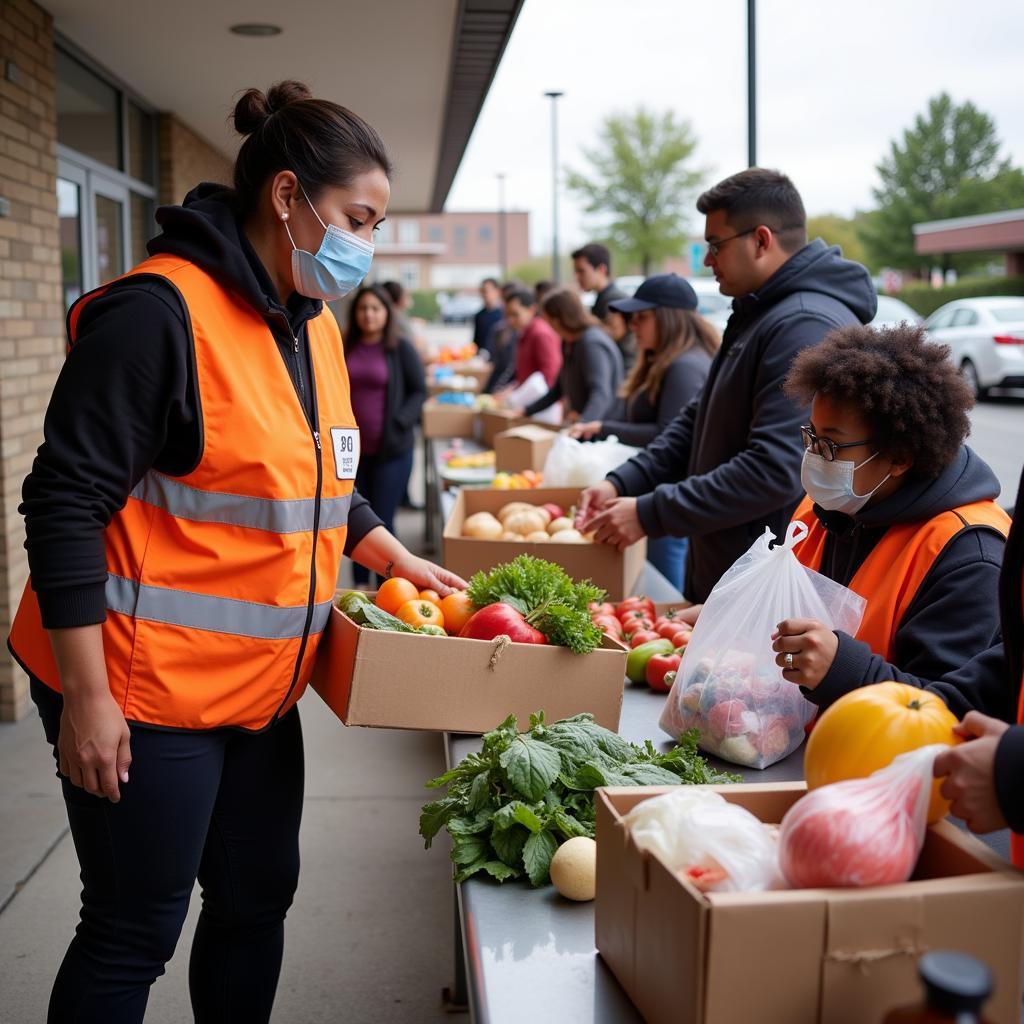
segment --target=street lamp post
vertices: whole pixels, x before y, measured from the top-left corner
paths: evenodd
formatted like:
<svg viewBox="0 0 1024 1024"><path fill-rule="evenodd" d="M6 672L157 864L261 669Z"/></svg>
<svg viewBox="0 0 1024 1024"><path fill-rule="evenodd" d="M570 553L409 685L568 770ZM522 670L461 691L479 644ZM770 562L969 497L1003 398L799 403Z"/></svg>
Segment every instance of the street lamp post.
<svg viewBox="0 0 1024 1024"><path fill-rule="evenodd" d="M560 272L558 226L558 147L557 124L557 100L565 94L561 91L547 91L543 94L551 100L552 161L552 279L556 285L560 283Z"/></svg>
<svg viewBox="0 0 1024 1024"><path fill-rule="evenodd" d="M748 66L747 70L748 86L748 166L753 167L757 166L756 88L756 0L747 0L747 50Z"/></svg>
<svg viewBox="0 0 1024 1024"><path fill-rule="evenodd" d="M498 180L499 190L498 242L502 281L508 280L508 272L507 233L505 195L505 173L498 173L496 176Z"/></svg>

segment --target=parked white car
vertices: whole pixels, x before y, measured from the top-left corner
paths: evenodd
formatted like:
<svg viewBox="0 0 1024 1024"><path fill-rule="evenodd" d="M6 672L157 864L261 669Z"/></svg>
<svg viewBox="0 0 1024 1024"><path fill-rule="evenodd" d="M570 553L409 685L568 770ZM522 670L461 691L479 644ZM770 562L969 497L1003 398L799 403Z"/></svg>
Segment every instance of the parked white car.
<svg viewBox="0 0 1024 1024"><path fill-rule="evenodd" d="M992 387L1024 387L1024 297L1005 296L968 298L951 302L939 308L927 319L924 325L932 339L950 346L950 357L979 398L984 398Z"/></svg>
<svg viewBox="0 0 1024 1024"><path fill-rule="evenodd" d="M713 325L720 335L724 332L725 327L732 311L732 298L721 293L717 282L711 277L705 278L697 277L688 279L698 298L698 312Z"/></svg>
<svg viewBox="0 0 1024 1024"><path fill-rule="evenodd" d="M875 318L870 323L870 327L893 327L903 323L918 325L923 322L922 317L907 304L893 297L885 295L877 295L878 306Z"/></svg>
<svg viewBox="0 0 1024 1024"><path fill-rule="evenodd" d="M444 323L466 323L472 321L476 314L483 306L483 301L477 293L464 293L455 295L440 304L440 312Z"/></svg>

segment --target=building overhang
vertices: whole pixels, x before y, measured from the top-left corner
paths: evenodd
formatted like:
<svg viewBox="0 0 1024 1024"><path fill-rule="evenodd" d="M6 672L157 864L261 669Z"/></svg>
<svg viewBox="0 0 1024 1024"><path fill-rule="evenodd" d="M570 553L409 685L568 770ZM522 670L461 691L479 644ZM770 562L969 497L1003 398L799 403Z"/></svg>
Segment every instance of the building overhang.
<svg viewBox="0 0 1024 1024"><path fill-rule="evenodd" d="M1000 252L1024 250L1024 210L1014 210L999 213L948 219L914 225L915 252L922 255L971 252Z"/></svg>
<svg viewBox="0 0 1024 1024"><path fill-rule="evenodd" d="M391 207L392 211L441 211L524 0L308 0L282 6L264 0L176 0L40 0L55 19L55 29L156 109L174 113L230 160L239 143L228 122L234 99L247 87L266 88L288 77L306 82L316 95L341 103L366 118L383 136L396 166ZM282 33L266 37L245 37L230 32L231 25L257 22L279 25Z"/></svg>

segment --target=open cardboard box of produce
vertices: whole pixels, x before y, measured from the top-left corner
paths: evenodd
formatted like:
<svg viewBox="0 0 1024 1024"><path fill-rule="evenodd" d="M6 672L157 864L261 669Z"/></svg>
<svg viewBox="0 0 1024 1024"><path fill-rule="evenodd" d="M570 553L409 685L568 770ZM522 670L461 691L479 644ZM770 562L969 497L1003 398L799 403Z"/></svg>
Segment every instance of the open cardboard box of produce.
<svg viewBox="0 0 1024 1024"><path fill-rule="evenodd" d="M1001 1024L1019 1024L1021 1000L1021 967L1024 954L1024 876L980 842L946 821L930 828L913 878L904 884L858 889L815 889L752 893L702 893L668 869L657 856L639 849L619 821L638 803L669 790L663 787L602 789L597 792L597 888L595 918L596 946L648 1024L734 1024L745 1021L774 1024L820 1021L826 1024L875 1024L892 1008L920 1001L922 994L915 967L919 955L934 948L966 952L985 962L995 974L995 993L985 1009L986 1018ZM740 804L766 823L777 823L806 790L803 782L714 787L729 801Z"/></svg>
<svg viewBox="0 0 1024 1024"><path fill-rule="evenodd" d="M515 427L534 423L531 419L517 415L505 409L486 409L480 411L478 429L478 440L487 448L493 448L497 435ZM558 430L553 425L552 430ZM515 468L528 468L524 466Z"/></svg>
<svg viewBox="0 0 1024 1024"><path fill-rule="evenodd" d="M551 429L532 422L497 433L494 440L495 462L497 471L518 472L525 470L542 471L548 454L558 435Z"/></svg>
<svg viewBox="0 0 1024 1024"><path fill-rule="evenodd" d="M335 607L318 651L312 686L345 725L440 731L482 733L491 730L512 713L524 724L532 713L543 709L549 722L589 711L600 725L617 731L623 694L626 650L606 637L602 647L586 655L576 655L563 647L431 636L376 630L359 626Z"/></svg>
<svg viewBox="0 0 1024 1024"><path fill-rule="evenodd" d="M462 531L464 521L471 514L482 511L495 514L506 504L517 500L538 506L551 502L560 505L566 512L579 501L580 488L539 488L525 490L461 489L443 532L444 562L446 567L467 579L478 570L486 571L525 552L558 564L575 580L587 579L607 591L609 601L620 601L630 594L645 565L646 557L646 538L642 539L622 552L608 545L587 543L571 544L567 543L487 540L464 537Z"/></svg>
<svg viewBox="0 0 1024 1024"><path fill-rule="evenodd" d="M421 414L422 431L425 438L473 438L477 427L477 413L472 407L440 403L434 398L430 398L423 406Z"/></svg>

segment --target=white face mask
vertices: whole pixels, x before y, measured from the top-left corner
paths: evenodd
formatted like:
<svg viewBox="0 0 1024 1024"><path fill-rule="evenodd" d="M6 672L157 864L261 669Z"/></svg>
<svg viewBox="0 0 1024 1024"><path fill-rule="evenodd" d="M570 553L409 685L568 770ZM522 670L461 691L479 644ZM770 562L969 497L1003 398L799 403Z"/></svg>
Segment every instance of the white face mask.
<svg viewBox="0 0 1024 1024"><path fill-rule="evenodd" d="M804 453L801 469L801 483L807 493L815 503L825 510L841 512L851 516L861 509L882 485L891 477L888 473L883 480L867 494L859 495L853 490L854 472L878 456L877 452L859 465L847 460L828 461L822 456L807 449Z"/></svg>

